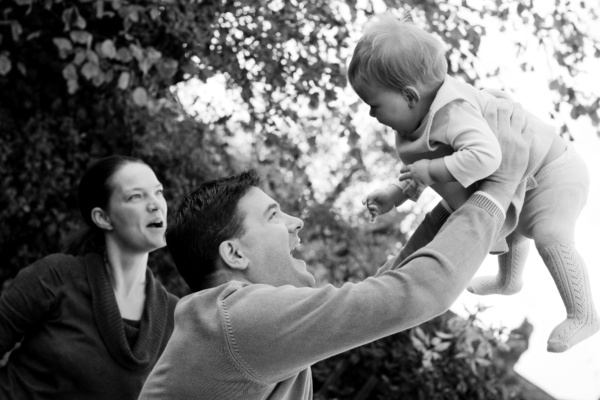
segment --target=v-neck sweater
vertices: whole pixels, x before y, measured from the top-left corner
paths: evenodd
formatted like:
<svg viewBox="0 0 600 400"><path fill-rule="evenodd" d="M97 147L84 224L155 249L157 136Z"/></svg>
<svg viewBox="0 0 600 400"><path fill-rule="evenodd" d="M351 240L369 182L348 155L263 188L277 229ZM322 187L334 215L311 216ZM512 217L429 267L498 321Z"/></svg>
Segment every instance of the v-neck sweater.
<svg viewBox="0 0 600 400"><path fill-rule="evenodd" d="M136 399L147 376L160 356L173 330L173 315L177 298L167 292L148 269L146 273L146 299L137 337L131 348L128 342L122 317L102 258L99 254L91 253L81 257L56 254L43 258L20 272L0 299L0 355L4 354L22 339L21 346L12 353L6 366L0 369L0 398L55 399Z"/></svg>

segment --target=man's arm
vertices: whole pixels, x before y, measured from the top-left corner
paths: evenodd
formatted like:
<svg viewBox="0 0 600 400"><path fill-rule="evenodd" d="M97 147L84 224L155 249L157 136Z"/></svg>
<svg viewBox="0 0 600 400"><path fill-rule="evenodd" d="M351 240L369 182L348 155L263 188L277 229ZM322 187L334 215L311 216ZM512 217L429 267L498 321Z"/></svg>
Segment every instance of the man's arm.
<svg viewBox="0 0 600 400"><path fill-rule="evenodd" d="M435 317L448 309L464 289L480 266L504 221L504 215L526 166L526 146L520 135L523 124L519 125L520 115L515 115L512 125L508 121L511 109L504 105L488 112L498 114L498 126L501 145L506 154L500 167L463 206L454 212L432 241L406 258L399 268L384 272L380 276L357 283L347 283L339 288L328 285L322 288L273 287L265 285L249 285L222 301L223 314L228 316L228 340L235 353L233 357L236 363L251 376L264 383L275 383L290 377L318 361L350 349L409 328Z"/></svg>

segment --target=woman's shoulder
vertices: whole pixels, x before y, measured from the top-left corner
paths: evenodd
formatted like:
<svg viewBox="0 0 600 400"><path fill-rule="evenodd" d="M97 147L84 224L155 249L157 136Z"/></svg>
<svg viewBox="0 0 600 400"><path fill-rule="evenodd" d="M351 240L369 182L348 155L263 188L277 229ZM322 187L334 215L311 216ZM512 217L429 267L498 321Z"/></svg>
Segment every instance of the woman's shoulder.
<svg viewBox="0 0 600 400"><path fill-rule="evenodd" d="M70 277L75 277L84 274L84 258L60 253L48 255L40 259L29 265L20 271L19 274L24 275L34 275L38 277L57 278L60 280Z"/></svg>

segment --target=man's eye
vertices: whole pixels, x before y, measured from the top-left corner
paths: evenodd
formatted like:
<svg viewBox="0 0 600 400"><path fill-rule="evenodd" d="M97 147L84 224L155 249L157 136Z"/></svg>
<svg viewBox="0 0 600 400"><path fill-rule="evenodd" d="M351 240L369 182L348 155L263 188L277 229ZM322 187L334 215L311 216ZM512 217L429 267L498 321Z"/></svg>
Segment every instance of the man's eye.
<svg viewBox="0 0 600 400"><path fill-rule="evenodd" d="M135 194L131 196L130 195L129 200L134 200L142 197L141 196L140 194Z"/></svg>

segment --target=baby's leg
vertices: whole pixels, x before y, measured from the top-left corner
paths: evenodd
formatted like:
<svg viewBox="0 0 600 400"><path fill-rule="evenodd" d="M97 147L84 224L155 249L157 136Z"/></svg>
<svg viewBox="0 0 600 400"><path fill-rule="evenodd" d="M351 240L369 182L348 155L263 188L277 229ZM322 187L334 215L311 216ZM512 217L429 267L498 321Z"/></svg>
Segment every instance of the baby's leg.
<svg viewBox="0 0 600 400"><path fill-rule="evenodd" d="M520 291L522 287L522 274L527 257L529 248L529 239L514 231L506 239L509 248L508 252L503 254L498 257L499 270L497 276L486 276L476 277L472 280L467 288L468 291L480 295L498 294L509 295L514 294Z"/></svg>
<svg viewBox="0 0 600 400"><path fill-rule="evenodd" d="M548 352L563 352L600 330L600 322L593 303L589 280L585 264L574 246L574 233L575 223L586 201L589 185L588 169L570 145L566 153L540 170L536 177L539 186L527 193L519 227L534 239L537 248L557 287L566 309L567 318L551 332L548 342Z"/></svg>

